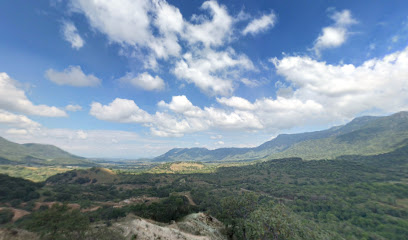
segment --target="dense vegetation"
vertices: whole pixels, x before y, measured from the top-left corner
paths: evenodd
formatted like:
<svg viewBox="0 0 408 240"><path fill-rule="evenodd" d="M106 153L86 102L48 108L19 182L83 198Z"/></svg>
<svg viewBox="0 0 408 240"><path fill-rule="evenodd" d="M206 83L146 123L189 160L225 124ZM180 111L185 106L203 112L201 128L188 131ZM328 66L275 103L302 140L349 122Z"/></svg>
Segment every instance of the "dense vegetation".
<svg viewBox="0 0 408 240"><path fill-rule="evenodd" d="M84 174L83 170L64 173L48 179L48 186L43 187L41 191L46 201L78 203L82 209L100 206L96 211L81 214L92 222L102 221L108 223L131 213L158 221L166 222L179 219L189 213L196 211L205 211L224 222L228 228L226 234L234 239L407 239L408 232L408 146L390 153L373 156L344 156L335 160L306 161L296 158L267 161L245 166L223 167L211 173L169 174L121 174L110 183L93 183L91 178L86 181L78 181ZM124 199L141 198L137 201L119 205ZM113 207L114 202L120 207ZM99 170L94 168L90 173ZM187 196L191 198L192 202L188 201Z"/></svg>
<svg viewBox="0 0 408 240"><path fill-rule="evenodd" d="M204 164L199 162L174 162L156 166L143 173L138 169L133 172L122 168L114 171L100 168L78 169L57 174L41 184L0 174L0 225L17 226L37 233L44 238L57 239L91 239L102 232L114 239L117 234L106 228L119 219L131 214L165 223L180 220L189 213L203 211L222 221L226 225L225 235L233 239L408 239L408 145L406 132L408 113L399 113L387 118L360 118L344 126L307 134L284 135L257 148L265 150L274 146L280 148L280 154L300 152L312 157L318 157L323 152L332 159L306 161L295 157L247 163ZM338 155L340 150L346 154L360 151L383 152L387 149L395 149L391 152L374 155ZM14 223L10 222L16 209L24 210L32 213ZM18 169L22 166L3 166L2 169ZM104 226L95 232L95 225ZM53 219L52 223L46 223L46 219ZM81 227L74 224L81 223Z"/></svg>
<svg viewBox="0 0 408 240"><path fill-rule="evenodd" d="M34 183L30 181L19 178L10 177L4 174L0 174L0 203L10 203L13 205L17 205L22 202L26 202L40 197L38 190L42 187L43 183Z"/></svg>

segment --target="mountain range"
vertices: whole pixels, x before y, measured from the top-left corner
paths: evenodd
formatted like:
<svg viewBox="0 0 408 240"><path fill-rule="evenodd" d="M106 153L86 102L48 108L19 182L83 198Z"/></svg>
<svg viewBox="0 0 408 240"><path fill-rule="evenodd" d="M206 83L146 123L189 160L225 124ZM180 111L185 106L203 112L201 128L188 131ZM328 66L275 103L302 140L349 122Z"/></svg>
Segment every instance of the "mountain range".
<svg viewBox="0 0 408 240"><path fill-rule="evenodd" d="M293 157L299 157L305 160L318 159L333 159L340 156L347 155L372 155L386 153L408 144L408 112L400 112L389 116L381 117L364 116L356 118L347 124L320 131L300 133L296 134L282 134L273 139L253 148L221 148L213 150L209 150L205 148L178 148L172 149L166 153L153 159L154 162L187 161L216 162L221 161L225 162L230 161L241 161Z"/></svg>
<svg viewBox="0 0 408 240"><path fill-rule="evenodd" d="M408 145L408 112L401 112L388 116L380 117L366 116L356 118L347 124L330 128L326 130L293 134L281 134L273 139L253 148L222 148L211 150L204 148L174 148L162 155L146 161L157 162L189 161L210 162L227 162L261 160L296 157L306 160L319 159L334 159L341 156L352 155L375 155L389 152ZM52 145L37 144L33 143L22 144L14 143L0 137L0 164L50 165L65 165L88 166L96 164L84 158L74 155Z"/></svg>
<svg viewBox="0 0 408 240"><path fill-rule="evenodd" d="M37 165L82 165L86 166L92 164L92 163L82 157L77 156L69 153L53 145L37 144L34 143L20 144L12 142L0 137L0 164L9 164L16 165L14 164Z"/></svg>

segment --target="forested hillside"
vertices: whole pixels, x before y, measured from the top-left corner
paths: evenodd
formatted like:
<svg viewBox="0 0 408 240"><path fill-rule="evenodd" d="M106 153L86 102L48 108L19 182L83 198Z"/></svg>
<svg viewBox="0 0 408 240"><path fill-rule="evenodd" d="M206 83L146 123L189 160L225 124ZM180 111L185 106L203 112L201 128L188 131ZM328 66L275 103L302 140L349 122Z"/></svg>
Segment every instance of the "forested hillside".
<svg viewBox="0 0 408 240"><path fill-rule="evenodd" d="M31 185L20 180L15 184L30 187L23 191L30 191L29 198L13 194L11 199L2 198L3 205L12 199L13 207L36 212L36 206L56 202L64 203L81 210L78 216L82 221L103 223L108 227L119 219L131 214L165 223L181 220L185 216L191 213L202 211L222 221L226 227L225 237L233 239L269 239L277 235L282 239L405 239L408 235L408 147L402 147L392 152L373 156L343 156L333 160L305 161L299 158L278 159L241 166L220 167L207 173L167 174L144 173L140 174L114 172L97 168L86 170L75 170L57 175L48 179L45 185ZM32 225L34 220L43 215L28 215L18 222L19 227L43 234L48 234L49 229L38 229ZM1 183L12 186L9 182L18 180L11 178ZM7 186L2 185L2 192L7 191ZM171 165L167 164L165 169L171 169Z"/></svg>
<svg viewBox="0 0 408 240"><path fill-rule="evenodd" d="M182 148L174 149L152 160L157 162L178 161L201 161L205 162L222 161L248 161L262 159L270 159L288 157L300 157L305 160L318 159L333 159L339 156L348 154L359 155L372 155L384 153L394 150L408 143L408 112L400 112L390 116L382 117L373 117L367 116L357 118L345 125L330 128L326 130L294 134L283 134L279 135L274 139L263 144L255 148L222 148L213 150L209 150L205 148Z"/></svg>
<svg viewBox="0 0 408 240"><path fill-rule="evenodd" d="M37 165L81 165L88 166L92 164L84 158L76 156L65 151L59 148L52 145L38 144L33 143L25 144L19 144L12 142L0 137L0 164L12 164Z"/></svg>

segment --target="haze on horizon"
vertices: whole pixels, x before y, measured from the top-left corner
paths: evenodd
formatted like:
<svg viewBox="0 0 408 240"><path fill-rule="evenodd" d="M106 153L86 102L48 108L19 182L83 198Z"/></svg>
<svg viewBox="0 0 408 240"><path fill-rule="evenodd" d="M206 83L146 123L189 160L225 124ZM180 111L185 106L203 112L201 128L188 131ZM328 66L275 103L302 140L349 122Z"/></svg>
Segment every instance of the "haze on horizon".
<svg viewBox="0 0 408 240"><path fill-rule="evenodd" d="M110 1L76 0L48 0L32 1L14 0L0 3L0 127L0 136L19 143L31 142L52 144L78 155L88 157L136 158L157 156L174 147L244 147L257 146L279 134L323 129L344 123L361 115L385 115L408 109L408 3L402 0L345 2L341 1L211 1L117 0L113 5Z"/></svg>

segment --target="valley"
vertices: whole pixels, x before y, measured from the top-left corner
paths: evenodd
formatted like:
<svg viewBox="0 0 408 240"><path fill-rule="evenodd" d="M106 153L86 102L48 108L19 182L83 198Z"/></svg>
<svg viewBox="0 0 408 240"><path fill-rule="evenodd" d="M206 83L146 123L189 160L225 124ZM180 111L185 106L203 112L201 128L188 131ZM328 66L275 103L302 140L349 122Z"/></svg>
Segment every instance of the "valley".
<svg viewBox="0 0 408 240"><path fill-rule="evenodd" d="M163 156L151 160L119 161L81 159L80 165L66 165L66 158L54 158L63 159L60 164L46 165L37 164L33 167L33 161L15 161L15 157L7 160L17 163L0 165L0 214L3 231L0 236L9 236L11 230L16 231L15 239L30 233L34 237L67 239L74 236L84 239L131 239L152 239L152 235L163 240L170 234L170 239L251 239L268 238L277 234L283 239L405 239L408 234L408 147L405 133L408 129L408 114L404 112L385 117L359 118L345 125L318 132L282 135L256 148L265 151L280 151L252 161L232 161L228 160L196 161L203 157L193 149L186 149L178 161L157 162ZM55 226L41 224L41 219L54 217L59 226L55 232L50 232ZM84 225L73 224L69 234L61 224L69 226L67 221L82 221ZM356 146L341 154L337 153L341 144ZM221 150L230 154L249 149ZM323 158L310 159L310 152ZM195 157L186 162L183 156ZM167 155L175 153L182 154L173 149ZM385 143L381 147L377 147L381 142ZM2 158L8 157L3 153Z"/></svg>

